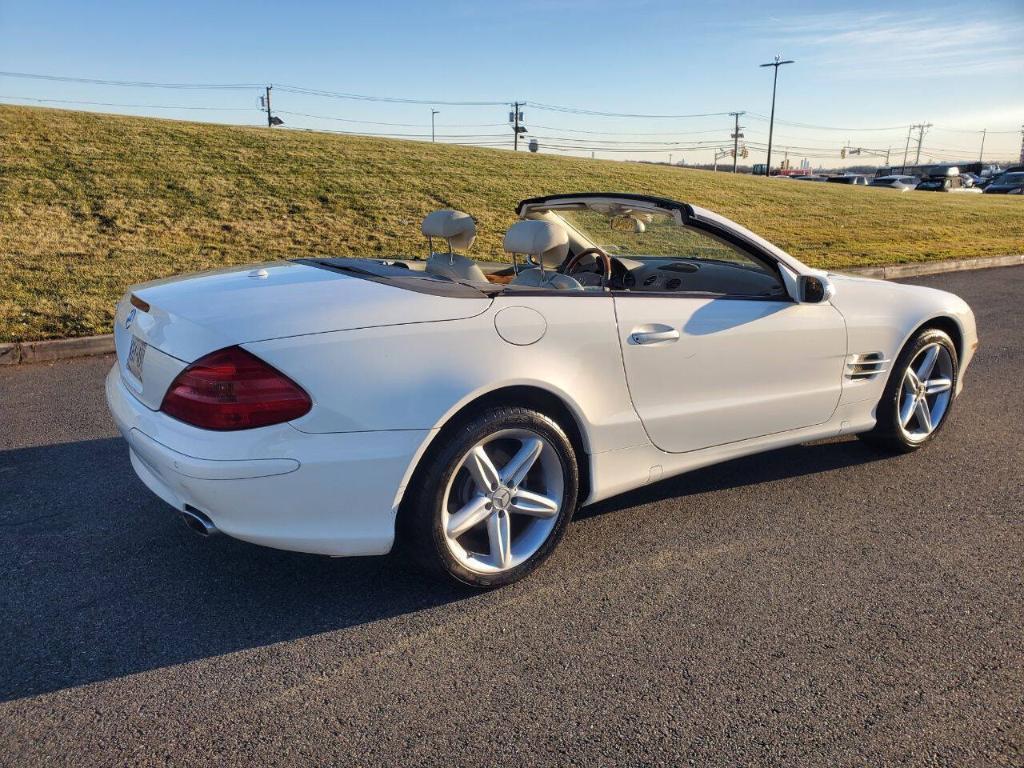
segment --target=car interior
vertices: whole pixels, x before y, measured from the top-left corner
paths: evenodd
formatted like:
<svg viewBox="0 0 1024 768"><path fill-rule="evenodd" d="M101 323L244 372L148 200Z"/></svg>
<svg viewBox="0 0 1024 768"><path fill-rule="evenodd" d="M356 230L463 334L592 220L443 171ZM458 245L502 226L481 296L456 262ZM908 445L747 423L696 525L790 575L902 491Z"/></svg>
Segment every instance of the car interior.
<svg viewBox="0 0 1024 768"><path fill-rule="evenodd" d="M459 283L505 287L505 291L620 291L640 293L723 295L763 298L784 297L788 294L774 265L707 231L683 225L668 211L654 211L603 201L599 203L577 202L528 211L523 219L510 226L503 239L503 247L512 264L480 262L466 255L476 238L476 224L468 213L447 209L432 212L422 221L421 232L428 239L428 259L391 263ZM438 240L445 242L445 250L434 250Z"/></svg>

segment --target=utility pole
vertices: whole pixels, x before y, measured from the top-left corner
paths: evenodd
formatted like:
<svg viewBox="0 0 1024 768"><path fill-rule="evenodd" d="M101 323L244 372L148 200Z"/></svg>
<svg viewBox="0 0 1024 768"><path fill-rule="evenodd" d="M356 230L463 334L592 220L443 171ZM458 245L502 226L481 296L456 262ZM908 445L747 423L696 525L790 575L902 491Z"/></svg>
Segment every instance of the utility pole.
<svg viewBox="0 0 1024 768"><path fill-rule="evenodd" d="M518 151L518 138L520 133L525 131L521 130L520 121L520 109L521 103L517 101L513 103L513 109L512 120L514 127L514 151Z"/></svg>
<svg viewBox="0 0 1024 768"><path fill-rule="evenodd" d="M267 85L266 87L265 104L264 104L267 116L267 123L268 127L273 127L273 121L271 111L271 95L272 85Z"/></svg>
<svg viewBox="0 0 1024 768"><path fill-rule="evenodd" d="M929 123L922 123L911 127L918 129L919 133L917 141L917 150L915 160L915 165L919 165L920 156L923 142L923 137L926 130L933 126Z"/></svg>
<svg viewBox="0 0 1024 768"><path fill-rule="evenodd" d="M981 133L982 133L981 145L979 153L979 162L983 162L983 156L985 140L986 139L987 129L983 129Z"/></svg>
<svg viewBox="0 0 1024 768"><path fill-rule="evenodd" d="M435 116L440 113L438 110L431 108L431 139L433 144L435 141Z"/></svg>
<svg viewBox="0 0 1024 768"><path fill-rule="evenodd" d="M772 62L760 65L762 67L774 67L772 99L770 118L768 148L767 152L766 177L770 176L771 164L771 157L774 117L776 92L777 84L778 70L780 66L788 64L795 63L794 60L781 60L781 54L777 54Z"/></svg>
<svg viewBox="0 0 1024 768"><path fill-rule="evenodd" d="M733 164L732 171L735 175L737 171L738 153L738 142L739 138L743 138L743 134L740 132L741 126L739 126L738 117L746 113L744 112L733 112L729 114L734 117L734 131L730 137L734 139L733 156Z"/></svg>
<svg viewBox="0 0 1024 768"><path fill-rule="evenodd" d="M902 168L901 173L906 175L906 169L909 149L909 145L913 128L912 126L908 128L908 134L906 142Z"/></svg>

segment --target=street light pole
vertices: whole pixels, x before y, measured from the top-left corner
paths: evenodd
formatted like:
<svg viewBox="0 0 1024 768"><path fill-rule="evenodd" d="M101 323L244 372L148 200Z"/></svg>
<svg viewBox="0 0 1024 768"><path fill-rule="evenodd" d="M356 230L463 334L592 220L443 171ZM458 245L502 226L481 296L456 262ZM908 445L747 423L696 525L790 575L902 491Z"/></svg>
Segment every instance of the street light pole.
<svg viewBox="0 0 1024 768"><path fill-rule="evenodd" d="M431 133L432 143L436 142L435 141L435 116L440 112L435 109L431 109Z"/></svg>
<svg viewBox="0 0 1024 768"><path fill-rule="evenodd" d="M766 171L765 175L770 177L771 161L771 156L775 105L778 71L780 66L796 62L793 60L781 60L781 54L777 54L772 62L760 65L762 67L774 67L772 99L770 118L768 147L767 156Z"/></svg>

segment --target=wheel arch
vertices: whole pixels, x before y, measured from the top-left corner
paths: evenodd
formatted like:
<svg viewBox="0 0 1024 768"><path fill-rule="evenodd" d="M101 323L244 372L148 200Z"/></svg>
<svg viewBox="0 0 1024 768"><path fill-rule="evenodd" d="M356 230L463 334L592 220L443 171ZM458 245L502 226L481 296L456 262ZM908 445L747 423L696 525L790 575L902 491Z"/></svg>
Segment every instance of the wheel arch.
<svg viewBox="0 0 1024 768"><path fill-rule="evenodd" d="M443 438L482 410L492 406L517 406L530 408L551 417L565 431L576 454L580 483L578 498L582 501L589 497L591 486L591 466L589 442L584 419L575 403L563 393L532 383L517 383L504 385L487 391L475 393L453 407L439 422L422 445L408 468L404 481L397 494L394 508L400 517L407 490L417 481L419 471L433 451L443 444Z"/></svg>
<svg viewBox="0 0 1024 768"><path fill-rule="evenodd" d="M900 352L909 341L926 329L935 329L943 331L949 335L954 344L959 362L964 360L964 331L959 321L954 317L947 315L938 315L921 323L908 337L900 348Z"/></svg>
<svg viewBox="0 0 1024 768"><path fill-rule="evenodd" d="M964 330L958 320L951 315L942 314L936 315L917 324L901 341L892 353L893 366L908 344L922 332L931 329L941 330L949 335L954 344L957 354L958 361L962 366L965 340ZM894 368L886 374L886 383L895 372ZM882 392L886 391L883 386Z"/></svg>

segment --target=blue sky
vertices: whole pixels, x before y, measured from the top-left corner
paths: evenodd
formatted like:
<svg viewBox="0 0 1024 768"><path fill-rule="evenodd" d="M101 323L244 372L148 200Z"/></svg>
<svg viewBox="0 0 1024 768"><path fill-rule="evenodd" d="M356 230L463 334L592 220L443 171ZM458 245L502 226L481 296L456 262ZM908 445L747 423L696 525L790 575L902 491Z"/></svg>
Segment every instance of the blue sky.
<svg viewBox="0 0 1024 768"><path fill-rule="evenodd" d="M283 84L337 92L444 101L524 101L612 112L674 115L745 110L746 138L757 145L766 141L771 71L757 67L780 52L798 62L781 70L775 143L793 147L790 158L822 156L827 165L841 164L828 156L847 143L902 154L909 123L933 122L925 138L923 158L975 158L986 127L985 158L1016 158L1024 114L1024 5L1020 1L960 3L778 3L768 4L611 0L522 0L518 2L244 2L0 2L0 70L103 79L189 83L275 83L274 105L289 127L429 135L430 106L319 97L282 90ZM584 146L575 153L666 160L708 161L712 150L695 142L727 142L732 119L722 114L699 118L647 119L568 114L527 106L525 123L544 146ZM217 91L132 88L0 78L0 101L29 103L28 99L104 102L67 107L260 125L256 88ZM508 143L507 107L438 105L438 133L480 143ZM202 110L145 108L139 105L208 107Z"/></svg>

